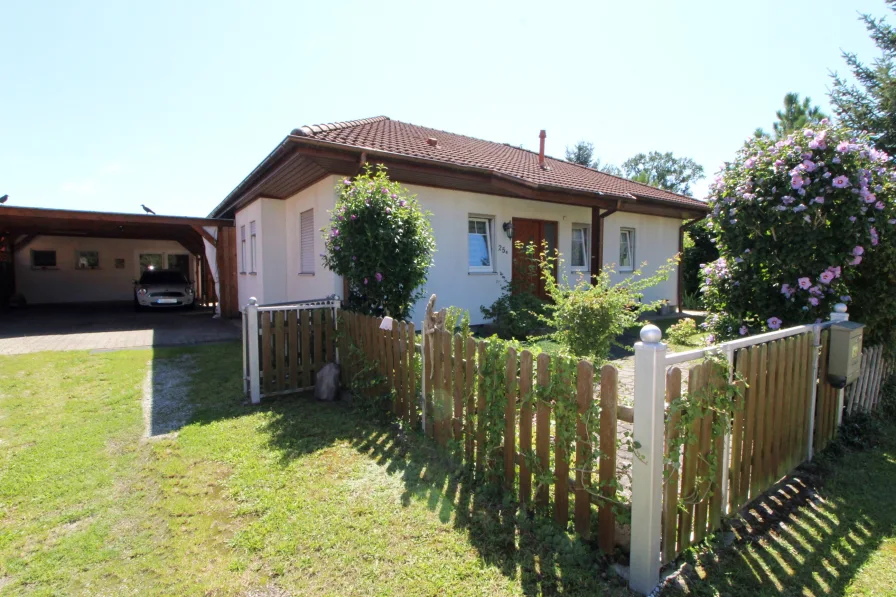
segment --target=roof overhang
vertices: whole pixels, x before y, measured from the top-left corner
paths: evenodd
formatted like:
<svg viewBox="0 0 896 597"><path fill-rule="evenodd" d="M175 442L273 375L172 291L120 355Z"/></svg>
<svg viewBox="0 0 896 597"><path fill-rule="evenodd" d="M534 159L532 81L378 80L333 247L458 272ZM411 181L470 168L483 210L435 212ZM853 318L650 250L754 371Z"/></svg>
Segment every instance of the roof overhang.
<svg viewBox="0 0 896 597"><path fill-rule="evenodd" d="M619 207L623 211L685 219L700 217L708 212L708 208L684 205L631 195L614 195L539 184L492 170L337 143L290 134L210 213L215 217L232 217L238 210L260 197L286 199L329 175L356 176L366 163L380 163L386 166L392 179L404 183L474 192L562 204L611 209Z"/></svg>
<svg viewBox="0 0 896 597"><path fill-rule="evenodd" d="M0 206L0 233L7 235L80 236L84 237L171 240L179 242L190 251L197 254L204 252L202 240L205 227L234 227L233 219L202 218L84 211L7 206Z"/></svg>

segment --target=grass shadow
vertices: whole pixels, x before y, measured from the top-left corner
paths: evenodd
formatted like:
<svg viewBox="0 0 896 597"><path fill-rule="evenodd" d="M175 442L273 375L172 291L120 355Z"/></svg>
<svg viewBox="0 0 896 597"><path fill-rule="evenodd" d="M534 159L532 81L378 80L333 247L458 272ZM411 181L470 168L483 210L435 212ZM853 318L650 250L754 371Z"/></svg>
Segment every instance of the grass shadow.
<svg viewBox="0 0 896 597"><path fill-rule="evenodd" d="M690 564L682 575L662 593L666 596L681 594L746 596L785 595L843 595L854 591L861 594L891 594L896 551L883 549L884 543L896 536L896 514L892 507L892 492L896 484L896 425L890 423L883 428L880 442L870 449L861 450L836 446L824 453L816 463L804 466L751 504L732 524L736 539L732 549L718 550L718 546L690 556Z"/></svg>

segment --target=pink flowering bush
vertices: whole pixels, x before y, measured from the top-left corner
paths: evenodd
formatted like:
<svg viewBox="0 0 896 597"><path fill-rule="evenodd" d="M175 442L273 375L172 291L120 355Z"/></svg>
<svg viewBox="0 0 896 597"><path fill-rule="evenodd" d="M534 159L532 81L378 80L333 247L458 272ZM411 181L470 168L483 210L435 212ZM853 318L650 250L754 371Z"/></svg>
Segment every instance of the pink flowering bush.
<svg viewBox="0 0 896 597"><path fill-rule="evenodd" d="M780 141L760 138L749 140L731 163L727 163L710 187L709 203L712 209L708 225L716 238L721 258L702 267L704 301L712 314L704 325L712 331L714 339L729 338L826 319L836 302L848 302L863 287L860 281L863 263L877 250L883 236L893 237L896 230L896 175L889 155L871 148L866 137L855 137L823 120L820 125L802 130Z"/></svg>
<svg viewBox="0 0 896 597"><path fill-rule="evenodd" d="M323 257L324 265L347 280L349 293L344 302L348 309L366 314L406 319L416 301L421 297L436 246L427 213L421 209L416 199L397 183L390 180L384 166L379 165L374 172L368 165L363 173L352 179L346 178L337 187L338 196L328 227L324 229L326 253Z"/></svg>

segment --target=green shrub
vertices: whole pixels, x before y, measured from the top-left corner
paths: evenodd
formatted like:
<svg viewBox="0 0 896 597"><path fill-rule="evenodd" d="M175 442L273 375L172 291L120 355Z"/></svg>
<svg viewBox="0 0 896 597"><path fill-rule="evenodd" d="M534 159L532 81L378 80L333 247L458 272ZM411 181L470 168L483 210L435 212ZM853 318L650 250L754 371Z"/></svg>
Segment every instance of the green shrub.
<svg viewBox="0 0 896 597"><path fill-rule="evenodd" d="M676 344L683 345L687 345L691 344L691 338L698 333L696 322L690 318L684 318L677 323L669 327L666 332L667 339Z"/></svg>
<svg viewBox="0 0 896 597"><path fill-rule="evenodd" d="M467 337L472 335L470 324L470 316L468 311L454 306L448 306L445 321L445 329L452 333L461 333L462 336Z"/></svg>
<svg viewBox="0 0 896 597"><path fill-rule="evenodd" d="M610 276L613 270L606 268L598 275L592 276L593 284L584 279L571 287L565 275L558 281L554 275L555 268L562 268L563 261L557 252L550 256L545 246L537 258L547 292L551 301L545 304L546 313L539 318L554 331L546 336L562 345L571 355L603 362L608 358L612 346L625 346L615 341L626 329L636 324L641 313L655 310L663 304L662 300L646 303L642 302L644 290L667 280L676 263L674 259L658 269L652 276L643 277L640 268L615 285L611 283ZM536 255L535 245L523 247L528 255Z"/></svg>
<svg viewBox="0 0 896 597"><path fill-rule="evenodd" d="M700 271L705 264L710 263L719 258L719 251L707 225L707 220L703 219L688 226L685 230L683 253L681 262L682 276L682 303L684 308L691 309L702 309L702 297L700 289L702 278Z"/></svg>
<svg viewBox="0 0 896 597"><path fill-rule="evenodd" d="M501 296L490 306L481 306L480 309L484 317L493 321L496 327L497 334L504 339L523 339L542 325L542 318L545 313L545 303L528 289L506 278L502 275L503 282Z"/></svg>
<svg viewBox="0 0 896 597"><path fill-rule="evenodd" d="M709 203L712 209L708 226L716 238L721 258L703 268L704 302L712 313L705 324L719 339L826 319L835 303L855 301L863 322L869 325L869 340L893 334L896 312L893 290L896 262L889 250L896 238L896 172L888 155L872 148L866 135L854 136L850 131L832 126L825 119L819 126L807 127L779 141L766 138L751 138L710 186Z"/></svg>
<svg viewBox="0 0 896 597"><path fill-rule="evenodd" d="M326 252L323 258L324 265L347 280L349 291L344 304L350 310L377 316L386 315L405 320L413 305L423 294L422 289L431 265L435 244L428 214L421 209L416 199L398 184L388 179L385 166L377 165L375 172L367 164L363 173L351 180L347 178L337 188L338 196L325 237Z"/></svg>

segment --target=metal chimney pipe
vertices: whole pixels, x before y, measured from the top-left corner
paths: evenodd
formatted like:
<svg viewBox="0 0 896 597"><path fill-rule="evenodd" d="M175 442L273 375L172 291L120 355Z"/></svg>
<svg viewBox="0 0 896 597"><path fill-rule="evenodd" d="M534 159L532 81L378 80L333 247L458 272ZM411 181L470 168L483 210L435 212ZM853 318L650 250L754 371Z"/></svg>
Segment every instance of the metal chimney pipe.
<svg viewBox="0 0 896 597"><path fill-rule="evenodd" d="M545 166L545 145L546 131L542 129L539 134L540 143L539 158L539 166L544 169Z"/></svg>

